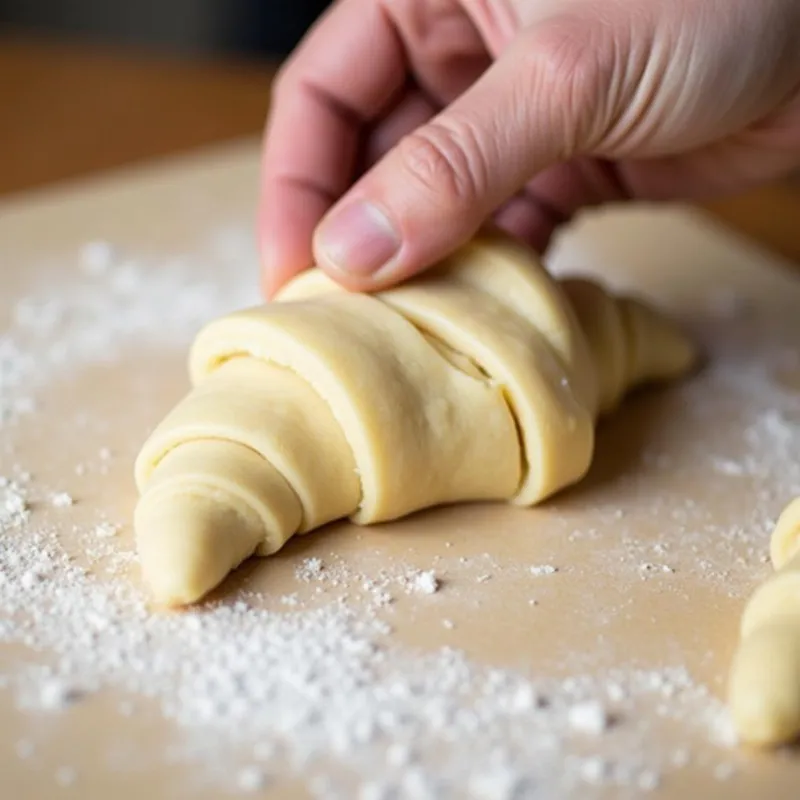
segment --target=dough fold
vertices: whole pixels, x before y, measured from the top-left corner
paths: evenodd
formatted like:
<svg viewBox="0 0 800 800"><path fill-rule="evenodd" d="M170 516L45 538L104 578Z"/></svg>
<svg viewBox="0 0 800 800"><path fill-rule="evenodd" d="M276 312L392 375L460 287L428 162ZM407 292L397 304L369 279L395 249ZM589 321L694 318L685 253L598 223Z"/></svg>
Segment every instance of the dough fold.
<svg viewBox="0 0 800 800"><path fill-rule="evenodd" d="M728 695L733 721L741 740L754 746L770 747L788 743L800 736L800 497L782 512L770 541L771 560L776 572L757 588L746 605L740 624L740 641L730 670Z"/></svg>
<svg viewBox="0 0 800 800"><path fill-rule="evenodd" d="M181 605L201 599L247 556L274 553L291 537L344 517L362 525L392 520L437 504L498 499L529 507L581 479L591 465L597 417L615 409L627 391L644 382L678 377L694 364L695 348L675 326L635 299L610 297L599 285L578 278L555 282L529 249L501 233L487 232L477 237L427 274L401 286L373 295L348 293L315 268L295 278L271 304L231 314L207 325L194 340L188 364L193 389L150 435L137 458L134 475L141 494L134 521L143 574L158 604Z"/></svg>

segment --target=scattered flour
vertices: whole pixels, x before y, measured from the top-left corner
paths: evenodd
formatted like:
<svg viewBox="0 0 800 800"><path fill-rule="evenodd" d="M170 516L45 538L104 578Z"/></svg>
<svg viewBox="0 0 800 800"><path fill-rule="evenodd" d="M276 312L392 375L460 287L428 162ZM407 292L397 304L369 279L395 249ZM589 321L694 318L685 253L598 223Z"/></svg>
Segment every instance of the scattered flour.
<svg viewBox="0 0 800 800"><path fill-rule="evenodd" d="M610 719L606 710L603 705L595 701L590 701L573 705L569 710L568 715L569 724L574 730L591 735L599 735L606 731L610 724Z"/></svg>
<svg viewBox="0 0 800 800"><path fill-rule="evenodd" d="M433 571L421 571L410 577L410 587L416 592L420 594L434 594L439 590L440 583L436 575Z"/></svg>
<svg viewBox="0 0 800 800"><path fill-rule="evenodd" d="M673 568L665 564L657 564L649 562L643 562L639 568L642 573L649 574L659 573L664 574L671 574L675 572Z"/></svg>
<svg viewBox="0 0 800 800"><path fill-rule="evenodd" d="M296 569L296 576L303 581L309 581L318 579L323 575L324 565L321 559L316 557L312 557L304 560Z"/></svg>
<svg viewBox="0 0 800 800"><path fill-rule="evenodd" d="M114 246L108 242L99 240L87 243L80 251L79 260L81 269L88 275L95 277L101 276L109 271L113 266L117 258Z"/></svg>
<svg viewBox="0 0 800 800"><path fill-rule="evenodd" d="M39 687L38 708L48 711L58 711L63 710L77 702L82 698L83 692L68 681L58 677L54 677L45 680Z"/></svg>
<svg viewBox="0 0 800 800"><path fill-rule="evenodd" d="M24 525L30 517L30 510L28 505L27 494L23 486L8 478L0 476L0 535L9 530Z"/></svg>
<svg viewBox="0 0 800 800"><path fill-rule="evenodd" d="M68 766L62 766L57 769L55 777L56 782L63 787L67 787L73 785L76 781L78 777L77 771L73 768Z"/></svg>
<svg viewBox="0 0 800 800"><path fill-rule="evenodd" d="M582 761L579 768L581 777L584 781L595 785L604 783L608 778L611 772L611 763L606 759L595 756L586 759Z"/></svg>
<svg viewBox="0 0 800 800"><path fill-rule="evenodd" d="M0 426L36 411L35 393L54 380L73 372L76 366L115 361L125 350L170 345L185 346L199 327L215 316L258 301L251 271L258 260L254 245L238 233L239 252L236 264L241 281L233 278L228 254L216 260L210 258L207 243L198 254L170 258L154 254L137 254L135 259L111 242L92 242L80 248L76 258L78 275L65 274L64 265L41 264L31 271L34 282L25 295L18 299L11 310L12 325L7 331L0 330ZM219 274L226 274L230 280L219 281Z"/></svg>
<svg viewBox="0 0 800 800"><path fill-rule="evenodd" d="M546 565L535 565L530 567L530 573L535 576L550 575L555 574L559 569L553 565L548 564Z"/></svg>
<svg viewBox="0 0 800 800"><path fill-rule="evenodd" d="M70 494L66 492L59 492L52 495L51 500L51 504L56 508L67 508L74 505L74 500Z"/></svg>
<svg viewBox="0 0 800 800"><path fill-rule="evenodd" d="M126 582L102 582L74 563L60 548L56 533L32 528L14 533L14 545L0 552L0 607L4 612L0 637L55 656L52 665L34 664L10 676L21 706L55 714L105 688L153 700L182 733L176 757L219 767L223 781L225 758L235 762L237 748L271 745L269 762L246 765L233 775L233 789L253 793L281 766L291 774L332 757L371 792L381 785L386 797L417 797L411 792L427 785L436 797L459 795L467 787L477 796L494 798L583 796L585 765L564 770L563 761L573 735L601 734L618 767L593 779L601 786L635 785L644 771L659 773L670 770L669 753L661 752L651 728L653 709L669 697L668 718L728 747L730 735L723 706L681 668L650 670L622 669L561 679L538 679L472 664L461 651L446 647L425 655L394 647L378 603L359 610L338 598L310 611L301 602L296 610L275 612L259 609L256 597L206 606L180 615L153 615ZM332 562L323 569L310 568L317 583L346 572L346 566ZM386 582L417 581L424 572L400 571ZM336 797L331 778L316 784L319 797ZM49 574L49 581L26 584L21 577L33 571ZM607 727L606 702L612 702L621 724ZM130 714L129 701L120 702L120 718ZM363 576L351 571L351 585L363 585ZM511 791L514 786L536 787L520 795ZM364 593L373 598L374 585Z"/></svg>
<svg viewBox="0 0 800 800"><path fill-rule="evenodd" d="M236 782L239 789L243 792L251 793L255 792L259 792L266 788L270 782L268 776L260 767L246 767L239 771Z"/></svg>
<svg viewBox="0 0 800 800"><path fill-rule="evenodd" d="M94 535L99 538L106 539L117 536L120 530L120 526L116 524L108 522L102 522L97 525L94 530Z"/></svg>

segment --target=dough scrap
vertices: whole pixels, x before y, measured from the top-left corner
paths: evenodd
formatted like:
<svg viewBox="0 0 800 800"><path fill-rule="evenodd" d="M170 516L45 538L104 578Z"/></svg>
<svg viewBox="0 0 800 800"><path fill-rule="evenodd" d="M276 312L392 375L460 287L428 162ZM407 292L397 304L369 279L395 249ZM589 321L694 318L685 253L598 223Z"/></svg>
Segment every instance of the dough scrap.
<svg viewBox="0 0 800 800"><path fill-rule="evenodd" d="M627 391L644 382L677 378L695 364L696 349L674 325L635 299L609 296L599 285L583 279L553 280L530 249L498 232L483 232L427 274L404 285L372 295L346 292L316 268L297 277L269 304L231 314L207 325L194 340L188 364L193 388L147 439L135 463L135 477L140 496L134 518L142 571L157 604L182 605L200 600L246 557L276 553L290 537L344 517L362 525L391 520L434 505L493 499L530 507L582 478L591 464L597 417L615 410Z"/></svg>
<svg viewBox="0 0 800 800"><path fill-rule="evenodd" d="M755 746L770 747L788 743L800 736L800 498L796 498L782 513L771 537L771 562L776 572L757 588L746 605L740 624L740 642L732 664L729 680L729 705L737 732L742 741Z"/></svg>

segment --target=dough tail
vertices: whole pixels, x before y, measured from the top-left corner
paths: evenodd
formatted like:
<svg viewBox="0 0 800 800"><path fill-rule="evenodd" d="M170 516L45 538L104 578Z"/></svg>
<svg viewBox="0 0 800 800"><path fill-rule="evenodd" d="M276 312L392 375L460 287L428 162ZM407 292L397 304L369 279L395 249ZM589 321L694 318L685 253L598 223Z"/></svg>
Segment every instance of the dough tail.
<svg viewBox="0 0 800 800"><path fill-rule="evenodd" d="M788 743L800 736L800 498L783 511L771 539L772 560L777 572L757 589L747 604L741 621L741 639L731 667L728 695L731 712L740 739L753 745L767 747Z"/></svg>
<svg viewBox="0 0 800 800"><path fill-rule="evenodd" d="M560 282L574 309L591 351L597 382L597 414L604 415L614 411L630 391L646 383L672 380L688 372L696 363L698 355L695 345L675 323L644 303L634 298L613 295L594 282L579 278L570 278Z"/></svg>

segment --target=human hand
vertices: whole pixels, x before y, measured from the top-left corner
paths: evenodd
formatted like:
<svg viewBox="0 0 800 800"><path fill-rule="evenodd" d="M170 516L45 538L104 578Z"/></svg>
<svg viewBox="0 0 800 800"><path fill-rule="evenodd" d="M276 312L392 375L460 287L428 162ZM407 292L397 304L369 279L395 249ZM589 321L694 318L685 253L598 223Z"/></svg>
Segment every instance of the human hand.
<svg viewBox="0 0 800 800"><path fill-rule="evenodd" d="M800 4L795 0L489 0L338 0L315 26L283 68L276 83L264 147L259 222L265 294L270 295L295 274L316 262L346 288L368 291L388 286L418 273L468 240L490 218L543 251L554 229L585 205L629 199L689 199L731 191L780 175L800 163Z"/></svg>

